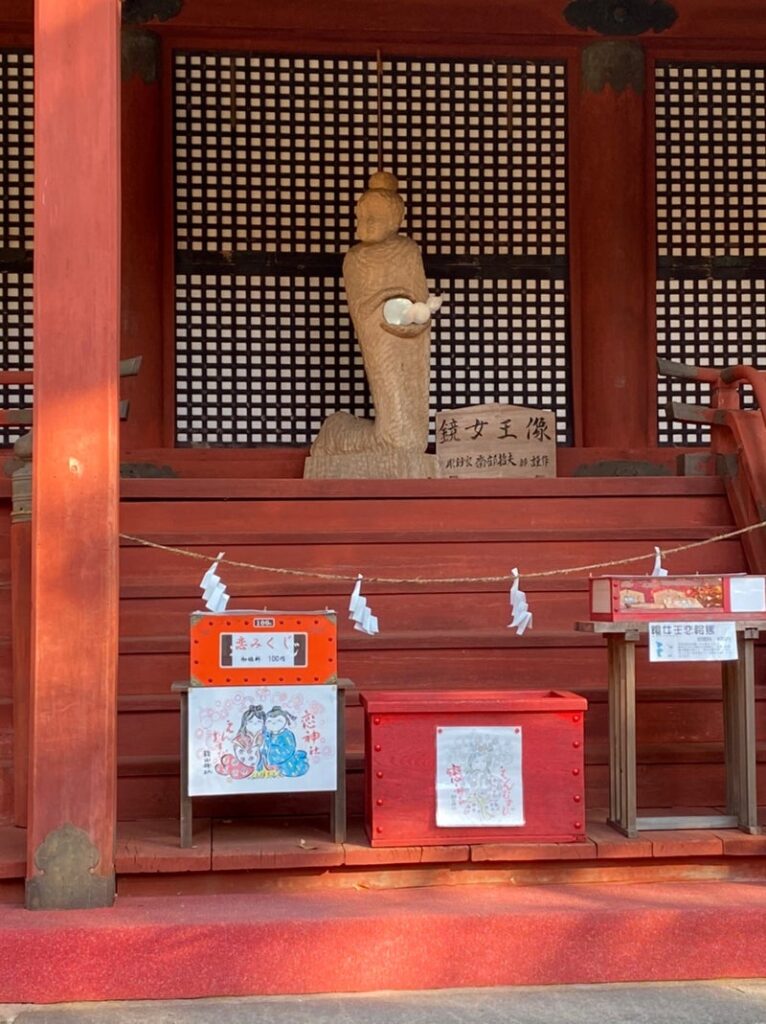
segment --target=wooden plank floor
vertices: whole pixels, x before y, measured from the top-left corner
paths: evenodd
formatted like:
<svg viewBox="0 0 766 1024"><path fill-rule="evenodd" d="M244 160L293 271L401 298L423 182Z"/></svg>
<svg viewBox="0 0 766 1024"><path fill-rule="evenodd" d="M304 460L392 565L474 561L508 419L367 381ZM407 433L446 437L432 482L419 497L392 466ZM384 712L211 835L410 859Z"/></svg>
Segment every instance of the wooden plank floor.
<svg viewBox="0 0 766 1024"><path fill-rule="evenodd" d="M180 849L177 819L152 819L118 823L116 866L120 892L212 891L266 887L287 888L338 888L362 886L379 889L423 885L458 884L505 881L532 884L548 882L754 878L766 878L766 835L748 835L737 830L683 830L643 832L635 839L627 839L605 824L604 811L589 818L586 841L575 843L508 843L370 848L361 823L352 823L346 843L331 843L323 821L311 819L280 824L243 819L232 820L196 819L193 845L190 849ZM21 880L25 872L25 830L6 825L0 828L0 880ZM694 813L721 812L715 808L695 808Z"/></svg>

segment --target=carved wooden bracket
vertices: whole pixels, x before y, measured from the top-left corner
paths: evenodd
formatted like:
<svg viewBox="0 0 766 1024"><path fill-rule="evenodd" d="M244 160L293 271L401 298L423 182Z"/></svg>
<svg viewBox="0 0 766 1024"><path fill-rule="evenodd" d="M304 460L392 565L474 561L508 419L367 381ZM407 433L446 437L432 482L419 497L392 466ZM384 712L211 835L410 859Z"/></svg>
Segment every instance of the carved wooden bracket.
<svg viewBox="0 0 766 1024"><path fill-rule="evenodd" d="M563 12L568 23L574 27L584 30L592 30L604 35L637 35L651 30L657 33L664 31L674 24L678 15L673 5L665 0L572 0Z"/></svg>
<svg viewBox="0 0 766 1024"><path fill-rule="evenodd" d="M124 28L121 37L121 76L123 81L128 81L135 76L147 85L154 84L158 78L159 56L160 50L159 41L156 35L149 31L131 28Z"/></svg>
<svg viewBox="0 0 766 1024"><path fill-rule="evenodd" d="M48 834L35 852L34 863L39 873L26 881L26 905L28 909L82 909L111 906L114 900L115 890L114 874L102 875L94 873L100 862L99 851L84 830L67 823Z"/></svg>
<svg viewBox="0 0 766 1024"><path fill-rule="evenodd" d="M160 22L165 22L177 16L183 8L183 0L122 0L122 21L127 24L143 24L156 20Z"/></svg>
<svg viewBox="0 0 766 1024"><path fill-rule="evenodd" d="M601 92L608 83L619 94L628 88L639 94L643 93L645 81L645 64L643 50L639 44L625 41L605 41L592 44L583 50L581 68L583 90L589 92Z"/></svg>

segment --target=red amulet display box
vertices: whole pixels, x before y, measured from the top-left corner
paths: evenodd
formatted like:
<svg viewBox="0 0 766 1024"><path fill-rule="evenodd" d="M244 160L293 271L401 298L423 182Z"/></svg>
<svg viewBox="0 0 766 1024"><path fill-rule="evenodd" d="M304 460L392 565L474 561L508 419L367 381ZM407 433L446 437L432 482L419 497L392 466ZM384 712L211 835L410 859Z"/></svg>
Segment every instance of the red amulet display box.
<svg viewBox="0 0 766 1024"><path fill-rule="evenodd" d="M390 691L362 693L361 699L365 712L366 760L366 826L371 846L442 845L511 841L575 842L585 840L583 729L587 700L572 693L556 691Z"/></svg>
<svg viewBox="0 0 766 1024"><path fill-rule="evenodd" d="M590 579L590 618L594 621L607 621L680 619L687 620L766 619L766 577L740 574L731 575L649 576L607 576Z"/></svg>
<svg viewBox="0 0 766 1024"><path fill-rule="evenodd" d="M192 613L190 623L190 680L192 686L227 686L291 684L298 685L334 683L337 679L337 623L335 613L330 611L308 612L237 611L216 613L206 612Z"/></svg>

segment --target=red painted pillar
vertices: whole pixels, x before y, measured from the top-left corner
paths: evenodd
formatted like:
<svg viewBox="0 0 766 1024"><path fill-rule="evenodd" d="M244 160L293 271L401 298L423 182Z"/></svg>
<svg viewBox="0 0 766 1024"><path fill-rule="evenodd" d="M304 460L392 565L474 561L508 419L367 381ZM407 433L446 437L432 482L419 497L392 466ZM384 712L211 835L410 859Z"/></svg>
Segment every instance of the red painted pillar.
<svg viewBox="0 0 766 1024"><path fill-rule="evenodd" d="M571 170L576 259L574 287L579 296L579 358L581 444L594 447L640 448L654 443L653 406L653 338L647 313L647 287L648 229L646 171L645 57L638 43L611 41L591 44L582 51L578 96L572 119L573 144Z"/></svg>
<svg viewBox="0 0 766 1024"><path fill-rule="evenodd" d="M104 906L114 899L115 759L118 577L118 369L120 322L119 0L36 0L35 17L35 228L35 403L32 538L32 641L27 882L28 908Z"/></svg>

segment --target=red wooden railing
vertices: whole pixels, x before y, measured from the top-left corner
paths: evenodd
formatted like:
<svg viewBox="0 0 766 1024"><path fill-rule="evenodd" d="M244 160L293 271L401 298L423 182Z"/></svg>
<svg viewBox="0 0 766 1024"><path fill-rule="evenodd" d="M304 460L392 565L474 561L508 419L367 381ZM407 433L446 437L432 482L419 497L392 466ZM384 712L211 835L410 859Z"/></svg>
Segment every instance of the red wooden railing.
<svg viewBox="0 0 766 1024"><path fill-rule="evenodd" d="M32 408L27 408L0 409L0 426L28 426L32 424ZM32 370L1 370L0 375L0 385L30 385L34 383ZM142 357L138 356L119 361L119 377L134 376L140 371ZM120 419L126 419L128 412L128 403L123 400L120 404Z"/></svg>
<svg viewBox="0 0 766 1024"><path fill-rule="evenodd" d="M711 406L706 407L674 402L669 407L674 419L710 425L711 431L711 445L716 461L715 471L724 480L730 504L738 527L742 528L766 521L766 374L753 367L739 364L721 369L676 363L658 359L658 370L661 375L711 384ZM751 571L766 572L766 527L742 535L742 542ZM757 405L755 410L742 410L740 398L742 384L751 386Z"/></svg>

